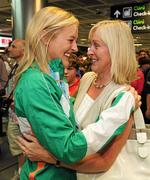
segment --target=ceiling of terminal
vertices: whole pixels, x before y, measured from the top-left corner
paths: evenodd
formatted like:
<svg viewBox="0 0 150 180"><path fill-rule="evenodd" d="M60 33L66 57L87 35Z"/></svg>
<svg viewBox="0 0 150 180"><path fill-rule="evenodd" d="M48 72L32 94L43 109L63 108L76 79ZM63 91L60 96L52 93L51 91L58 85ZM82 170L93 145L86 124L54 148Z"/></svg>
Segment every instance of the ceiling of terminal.
<svg viewBox="0 0 150 180"><path fill-rule="evenodd" d="M48 0L48 5L57 6L73 12L79 19L80 20L79 39L79 44L83 46L87 46L87 38L89 30L92 26L92 24L93 24L101 20L108 19L110 19L110 10L111 6L117 5L121 5L134 3L138 3L149 2L149 0L143 1L145 0ZM0 0L0 34L11 34L12 29L10 20L11 16L11 0ZM150 33L137 33L139 34L134 34L135 44L136 44L138 49L145 48L149 48L150 51Z"/></svg>

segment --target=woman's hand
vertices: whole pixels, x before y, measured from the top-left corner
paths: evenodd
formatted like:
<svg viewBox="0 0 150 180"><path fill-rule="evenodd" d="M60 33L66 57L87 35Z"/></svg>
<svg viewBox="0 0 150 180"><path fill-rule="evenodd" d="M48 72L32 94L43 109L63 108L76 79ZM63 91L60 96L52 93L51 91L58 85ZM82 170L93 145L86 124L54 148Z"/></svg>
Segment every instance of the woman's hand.
<svg viewBox="0 0 150 180"><path fill-rule="evenodd" d="M137 92L133 87L129 86L126 88L126 90L131 92L134 97L135 101L135 110L139 108L140 107L142 103L141 101L141 97L140 94L139 96Z"/></svg>
<svg viewBox="0 0 150 180"><path fill-rule="evenodd" d="M56 163L56 159L45 149L42 147L36 138L33 134L24 134L23 137L19 136L17 138L16 142L20 147L23 151L23 154L27 156L31 161L43 161L49 163L54 164Z"/></svg>

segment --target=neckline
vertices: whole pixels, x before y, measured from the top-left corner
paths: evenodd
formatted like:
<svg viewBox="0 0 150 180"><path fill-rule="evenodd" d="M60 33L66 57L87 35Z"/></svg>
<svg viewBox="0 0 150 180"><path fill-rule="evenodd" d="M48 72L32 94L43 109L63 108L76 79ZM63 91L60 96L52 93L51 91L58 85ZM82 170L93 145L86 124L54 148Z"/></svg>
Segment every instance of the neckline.
<svg viewBox="0 0 150 180"><path fill-rule="evenodd" d="M111 82L111 80L104 84L100 84L96 82L97 78L96 76L93 81L93 84L95 88L100 89L104 88L105 87Z"/></svg>

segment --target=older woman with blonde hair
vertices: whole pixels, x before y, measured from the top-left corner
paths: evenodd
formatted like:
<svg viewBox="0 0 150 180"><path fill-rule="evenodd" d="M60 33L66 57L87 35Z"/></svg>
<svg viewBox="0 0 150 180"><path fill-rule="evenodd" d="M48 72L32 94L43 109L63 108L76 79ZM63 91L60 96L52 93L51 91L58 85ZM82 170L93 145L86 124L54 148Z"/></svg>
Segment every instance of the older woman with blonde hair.
<svg viewBox="0 0 150 180"><path fill-rule="evenodd" d="M77 50L77 46L76 42L78 35L78 20L70 13L55 7L47 7L40 10L33 18L27 29L25 53L16 74L15 105L15 110L19 120L19 124L22 132L27 133L32 130L35 136L44 148L55 157L52 165L42 161L33 162L27 159L22 169L20 179L58 179L71 180L76 179L76 171L68 168L59 167L60 161L70 165L83 159L86 154L93 154L106 146L110 142L112 138L121 133L125 129L126 123L128 127L121 137L115 140L116 144L111 146L115 150L111 159L115 158L126 140L131 127L131 120L127 123L132 111L135 107L135 103L138 99L138 95L133 96L131 92L121 91L121 95L114 96L110 101L109 105L105 105L105 111L101 113L101 108L96 117L98 122L89 125L82 131L77 130L74 116L67 89L67 85L63 80L63 66L60 59L66 65L69 55ZM91 54L93 71L98 74L94 76L92 80L83 101L87 100L88 108L95 107L96 100L106 88L111 86L114 90L129 82L134 74L133 68L126 71L126 77L117 78L117 71L120 72L120 69L114 67L115 63L112 63L112 68L115 68L115 73L109 73L111 65L111 58L123 58L128 61L126 56L110 56L106 42L101 40L99 34L97 37L98 28L91 36ZM100 170L96 163L95 171L89 169L86 163L83 167L80 163L75 169L80 169L86 172L91 171L95 172ZM136 67L133 59L133 64L127 68ZM88 157L90 163L90 159L94 159L92 155ZM79 109L84 107L80 103ZM98 152L94 157L100 156ZM93 122L97 121L94 117ZM92 103L94 104L89 103L89 98ZM108 89L112 92L111 88ZM110 158L111 156L109 151Z"/></svg>

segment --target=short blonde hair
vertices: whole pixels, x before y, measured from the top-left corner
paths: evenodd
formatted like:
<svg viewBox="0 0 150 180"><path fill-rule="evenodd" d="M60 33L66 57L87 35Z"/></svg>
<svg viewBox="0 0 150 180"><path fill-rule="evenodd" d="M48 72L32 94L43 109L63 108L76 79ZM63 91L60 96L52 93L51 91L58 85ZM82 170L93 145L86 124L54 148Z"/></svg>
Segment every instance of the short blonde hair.
<svg viewBox="0 0 150 180"><path fill-rule="evenodd" d="M116 83L121 84L127 83L128 84L135 79L138 65L136 60L134 43L132 33L131 35L131 30L128 25L124 22L119 20L108 20L99 22L90 30L89 37L90 41L92 39L93 33L96 33L107 46L108 47L111 59L111 76L112 80Z"/></svg>
<svg viewBox="0 0 150 180"><path fill-rule="evenodd" d="M27 28L25 42L26 43L25 47L24 56L20 62L16 73L15 84L17 83L20 76L23 72L35 62L37 63L41 71L48 73L48 65L47 67L48 61L48 54L47 52L49 43L59 31L65 27L70 26L74 24L79 25L79 21L78 20L73 14L62 9L57 7L46 7L44 8L43 8L34 15L29 24ZM44 44L42 40L45 37L49 38L47 44Z"/></svg>

